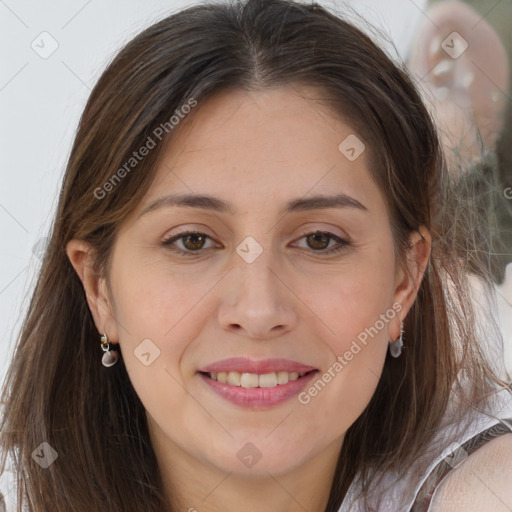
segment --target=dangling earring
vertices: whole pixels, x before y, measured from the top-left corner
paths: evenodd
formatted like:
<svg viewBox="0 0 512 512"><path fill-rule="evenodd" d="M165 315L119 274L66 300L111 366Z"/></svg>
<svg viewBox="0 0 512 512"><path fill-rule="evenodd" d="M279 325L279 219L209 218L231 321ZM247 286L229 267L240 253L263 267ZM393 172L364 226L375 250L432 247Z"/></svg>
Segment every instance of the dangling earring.
<svg viewBox="0 0 512 512"><path fill-rule="evenodd" d="M402 321L400 321L400 337L395 341L390 341L389 344L389 351L390 355L394 358L398 358L401 354L403 345L403 337L404 331L403 329L404 325Z"/></svg>
<svg viewBox="0 0 512 512"><path fill-rule="evenodd" d="M110 367L116 364L119 358L119 352L115 349L111 349L108 340L107 334L105 332L101 337L101 347L104 352L102 359L102 364L106 367Z"/></svg>

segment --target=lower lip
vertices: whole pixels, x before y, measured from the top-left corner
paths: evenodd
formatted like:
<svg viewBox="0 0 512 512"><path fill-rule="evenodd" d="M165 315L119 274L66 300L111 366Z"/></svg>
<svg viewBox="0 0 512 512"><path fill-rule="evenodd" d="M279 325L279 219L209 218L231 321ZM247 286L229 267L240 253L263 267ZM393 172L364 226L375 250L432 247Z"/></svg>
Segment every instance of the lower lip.
<svg viewBox="0 0 512 512"><path fill-rule="evenodd" d="M216 381L201 373L199 375L210 388L225 399L236 405L242 406L251 409L262 409L277 405L300 393L319 371L313 371L297 379L286 384L265 388L246 388L234 386Z"/></svg>

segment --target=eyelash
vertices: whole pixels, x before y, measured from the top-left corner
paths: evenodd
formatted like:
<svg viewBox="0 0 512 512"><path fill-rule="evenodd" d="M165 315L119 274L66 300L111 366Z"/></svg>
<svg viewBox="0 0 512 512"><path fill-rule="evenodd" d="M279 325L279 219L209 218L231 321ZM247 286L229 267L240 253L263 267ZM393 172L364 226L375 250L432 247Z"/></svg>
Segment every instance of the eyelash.
<svg viewBox="0 0 512 512"><path fill-rule="evenodd" d="M195 251L186 251L175 247L171 247L171 244L189 235L203 235L208 239L212 239L209 236L197 231L187 231L175 235L161 242L161 244L176 253L182 255L189 257L200 255L200 253L205 251L201 249ZM341 251L352 244L344 239L327 231L316 230L316 231L306 233L299 238L299 240L308 236L318 234L324 234L328 236L328 238L333 239L340 244L338 247L316 251L312 250L310 251L324 255L330 255Z"/></svg>

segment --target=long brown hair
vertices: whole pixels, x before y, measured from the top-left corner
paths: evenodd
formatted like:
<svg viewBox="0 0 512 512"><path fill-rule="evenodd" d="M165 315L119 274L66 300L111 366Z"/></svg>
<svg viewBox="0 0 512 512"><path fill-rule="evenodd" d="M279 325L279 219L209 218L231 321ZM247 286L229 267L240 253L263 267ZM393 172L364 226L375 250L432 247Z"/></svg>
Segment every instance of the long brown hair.
<svg viewBox="0 0 512 512"><path fill-rule="evenodd" d="M249 0L245 2L207 4L191 7L150 26L124 47L106 69L93 90L82 115L65 174L55 220L38 279L7 376L3 397L5 408L1 439L3 452L12 456L18 476L18 511L22 506L22 494L33 512L102 512L159 511L168 509L155 456L149 438L144 407L133 388L122 360L109 370L101 366L99 336L86 302L83 287L65 253L66 244L75 237L93 244L97 272L107 273L109 258L119 226L147 192L164 146L172 142L172 130L114 188L104 186L160 126L193 98L199 104L216 92L230 88L255 89L300 83L316 86L325 100L356 129L368 146L372 173L386 199L391 218L398 263L406 261L409 234L423 224L433 233L433 250L416 300L405 322L406 347L401 358L386 360L380 383L368 407L348 431L339 458L326 511L336 512L355 473L365 474L365 493L376 475L413 464L439 426L460 367L471 376L463 403L479 405L490 390L490 380L478 355L464 266L447 233L452 226L443 214L443 205L452 200L436 130L408 74L354 25L320 7L283 0ZM47 470L35 463L30 454L45 441L60 455ZM452 300L442 284L447 275L462 299ZM455 342L463 344L456 355Z"/></svg>

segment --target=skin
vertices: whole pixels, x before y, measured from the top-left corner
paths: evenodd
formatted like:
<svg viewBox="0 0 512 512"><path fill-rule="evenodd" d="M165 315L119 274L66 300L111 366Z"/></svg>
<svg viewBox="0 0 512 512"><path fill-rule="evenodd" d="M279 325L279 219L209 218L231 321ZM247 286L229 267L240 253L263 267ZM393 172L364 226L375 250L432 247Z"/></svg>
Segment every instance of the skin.
<svg viewBox="0 0 512 512"><path fill-rule="evenodd" d="M483 510L495 512L509 512L512 508L512 492L510 484L512 480L512 433L497 438L483 446L466 459L464 463L449 474L435 492L430 512L479 512Z"/></svg>
<svg viewBox="0 0 512 512"><path fill-rule="evenodd" d="M390 340L398 339L401 325L415 298L430 252L430 235L424 227L412 235L407 273L397 265L385 199L369 172L364 152L352 163L337 148L354 130L317 100L319 92L305 87L281 87L265 91L221 93L201 104L182 122L158 169L156 177L143 200L123 223L114 245L109 277L94 275L92 249L82 240L72 240L67 247L68 255L82 281L98 331L107 333L111 342L119 342L130 380L146 409L151 439L169 496L173 496L179 510L218 511L242 510L250 502L252 511L322 511L326 505L339 451L348 428L364 410L375 390ZM205 365L232 356L288 358L326 371L366 327L370 327L397 302L403 307L307 406L294 397L279 405L259 411L233 405L211 391L196 372ZM139 216L152 201L172 193L206 193L232 203L235 214L166 205ZM351 206L280 214L279 210L291 199L344 192L364 205L366 211ZM160 242L189 228L208 235L200 255L179 256ZM338 242L328 238L322 247L306 236L316 230L327 231L350 241L339 253L321 256ZM133 353L142 340L149 338L160 349L160 356L146 367ZM253 263L247 263L235 250L248 235L254 238L264 251ZM248 469L236 455L248 441L257 447L262 459ZM184 250L202 245L181 239L173 244Z"/></svg>

